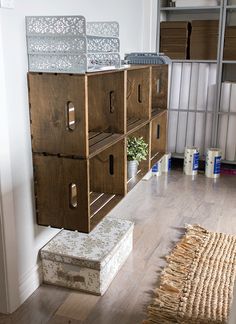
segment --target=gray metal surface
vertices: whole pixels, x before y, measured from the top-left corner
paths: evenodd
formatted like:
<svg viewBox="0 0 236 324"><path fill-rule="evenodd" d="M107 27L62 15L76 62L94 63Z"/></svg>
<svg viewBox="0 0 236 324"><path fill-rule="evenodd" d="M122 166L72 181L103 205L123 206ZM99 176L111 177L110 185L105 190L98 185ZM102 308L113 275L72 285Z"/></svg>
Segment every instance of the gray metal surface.
<svg viewBox="0 0 236 324"><path fill-rule="evenodd" d="M90 36L86 37L82 36L81 37L77 36L44 36L38 37L32 36L28 36L27 39L28 50L28 54L40 54L65 53L76 54L81 53L85 54L90 53L119 53L120 49L120 45L119 38L105 37L96 37Z"/></svg>
<svg viewBox="0 0 236 324"><path fill-rule="evenodd" d="M33 54L29 55L29 70L33 72L45 72L76 73L82 73L89 72L95 70L99 70L107 67L118 68L120 67L120 55L117 53L89 53L87 54L75 54L77 55L69 54Z"/></svg>
<svg viewBox="0 0 236 324"><path fill-rule="evenodd" d="M117 22L87 22L86 27L87 25L87 29L86 31L87 35L92 36L96 36L115 37L119 37L119 23Z"/></svg>
<svg viewBox="0 0 236 324"><path fill-rule="evenodd" d="M217 19L212 16L213 12L219 14L219 35L217 53L217 60L172 60L172 65L176 63L184 64L186 63L194 65L194 64L199 63L216 64L217 67L215 101L214 107L212 110L208 110L208 106L200 108L196 106L194 109L188 105L188 109L182 108L179 102L179 107L169 107L170 114L169 115L171 118L172 114L176 114L178 121L176 133L176 139L172 138L175 143L174 148L170 151L178 155L182 153L177 150L177 139L179 131L183 127L180 125L181 119L185 114L186 121L185 130L185 146L187 143L188 130L192 129L194 134L192 140L195 141L195 136L198 131L196 127L196 122L200 115L204 114L204 128L202 131L204 138L202 141L202 146L201 151L205 151L206 141L206 134L209 130L209 126L206 122L212 120L211 137L211 146L218 147L219 145L220 129L220 117L225 115L227 119L226 132L226 141L225 146L226 148L230 136L232 144L232 136L228 135L229 131L229 122L232 126L233 119L235 116L235 112L229 111L220 111L222 82L225 79L224 74L225 64L228 65L229 70L229 64L236 64L236 61L223 60L225 26L227 25L227 16L231 11L228 9L236 9L235 5L231 6L227 5L227 0L222 0L219 6L211 7L189 7L183 8L179 7L175 8L171 7L170 8L162 7L160 5L161 0L158 0L157 27L157 44L156 49L158 50L159 46L160 32L160 23L161 19L174 20L208 19ZM175 85L172 81L172 77L171 75L170 86L170 94L171 94ZM194 115L194 123L191 121L189 115L193 120L193 113ZM208 14L209 18L206 17L204 13ZM190 92L191 83L188 87ZM234 161L228 160L229 164ZM232 80L229 77L225 80ZM235 139L235 148L236 146L236 137ZM236 160L236 151L235 153L235 162ZM236 78L234 74L234 82Z"/></svg>
<svg viewBox="0 0 236 324"><path fill-rule="evenodd" d="M120 49L119 32L119 24L116 22L90 22L86 24L86 19L82 16L31 16L26 18L26 28L29 66L29 71L40 72L58 72L83 73L97 69L105 68L110 66L116 68L120 68L120 57L119 53ZM89 36L86 33L86 25L88 30Z"/></svg>
<svg viewBox="0 0 236 324"><path fill-rule="evenodd" d="M65 35L70 36L74 35L75 36L85 36L86 32L86 19L82 16L27 16L26 19L26 30L27 36L31 35L32 36L43 36L41 35L48 36L58 35L60 36Z"/></svg>
<svg viewBox="0 0 236 324"><path fill-rule="evenodd" d="M162 54L157 53L141 52L133 52L135 53L125 54L125 60L130 64L167 64L171 63L171 60L166 56Z"/></svg>
<svg viewBox="0 0 236 324"><path fill-rule="evenodd" d="M64 54L61 55L57 54L31 54L28 56L29 64L29 71L34 72L59 72L69 73L67 72L74 73L83 73L88 70L87 65L87 58L85 54L68 55Z"/></svg>

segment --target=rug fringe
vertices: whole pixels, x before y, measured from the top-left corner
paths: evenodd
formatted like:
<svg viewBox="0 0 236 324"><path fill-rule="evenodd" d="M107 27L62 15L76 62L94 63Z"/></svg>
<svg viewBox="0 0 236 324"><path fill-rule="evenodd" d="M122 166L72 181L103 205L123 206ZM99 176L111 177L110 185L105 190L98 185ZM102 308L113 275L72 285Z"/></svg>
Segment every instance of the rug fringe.
<svg viewBox="0 0 236 324"><path fill-rule="evenodd" d="M160 287L155 290L155 296L152 304L148 308L148 319L143 322L143 324L150 324L154 323L165 324L178 323L178 319L182 318L184 314L182 310L188 294L188 278L192 268L194 261L203 245L207 241L209 232L200 226L198 225L186 225L186 233L175 247L169 256L166 257L167 263L167 267L162 272L160 282Z"/></svg>

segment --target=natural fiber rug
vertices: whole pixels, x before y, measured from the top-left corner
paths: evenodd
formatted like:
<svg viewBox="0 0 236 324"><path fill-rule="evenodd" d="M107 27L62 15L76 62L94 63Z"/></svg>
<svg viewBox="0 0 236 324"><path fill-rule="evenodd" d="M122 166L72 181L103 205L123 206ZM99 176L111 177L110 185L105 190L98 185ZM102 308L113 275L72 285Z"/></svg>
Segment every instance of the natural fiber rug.
<svg viewBox="0 0 236 324"><path fill-rule="evenodd" d="M167 258L167 265L162 274L159 288L155 292L155 297L153 303L148 308L148 320L144 321L145 324L156 323L162 324L179 323L189 324L222 323L227 323L233 294L234 284L236 276L236 236L219 233L210 232L197 225L191 226L189 225L184 236Z"/></svg>

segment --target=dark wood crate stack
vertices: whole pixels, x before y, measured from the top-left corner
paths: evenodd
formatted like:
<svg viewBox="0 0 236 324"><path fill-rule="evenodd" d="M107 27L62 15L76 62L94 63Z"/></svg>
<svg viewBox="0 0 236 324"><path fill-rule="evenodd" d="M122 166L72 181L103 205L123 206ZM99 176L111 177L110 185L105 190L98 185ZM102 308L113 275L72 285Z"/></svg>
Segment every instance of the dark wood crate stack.
<svg viewBox="0 0 236 324"><path fill-rule="evenodd" d="M236 60L236 26L226 26L225 34L224 51L224 60Z"/></svg>
<svg viewBox="0 0 236 324"><path fill-rule="evenodd" d="M148 66L139 66L124 70L89 73L84 75L76 74L29 73L28 78L34 174L36 210L38 224L89 233L98 223L134 186L143 176L165 153L166 145L168 69L168 65L157 65L152 67ZM128 136L143 136L149 145L149 155L147 160L140 163L138 176L128 181L127 174L126 142Z"/></svg>
<svg viewBox="0 0 236 324"><path fill-rule="evenodd" d="M160 50L172 59L189 59L189 40L190 26L189 22L185 21L168 21L166 22L161 22L160 29L161 34L160 35Z"/></svg>
<svg viewBox="0 0 236 324"><path fill-rule="evenodd" d="M218 39L219 31L219 20L192 20L192 28L190 42L190 59L207 60L216 60L217 58Z"/></svg>

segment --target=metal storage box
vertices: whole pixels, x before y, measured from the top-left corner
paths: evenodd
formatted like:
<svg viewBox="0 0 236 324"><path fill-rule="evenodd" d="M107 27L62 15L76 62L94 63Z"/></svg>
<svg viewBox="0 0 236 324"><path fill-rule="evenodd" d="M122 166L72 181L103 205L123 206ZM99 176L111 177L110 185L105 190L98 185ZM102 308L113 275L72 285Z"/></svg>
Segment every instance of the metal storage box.
<svg viewBox="0 0 236 324"><path fill-rule="evenodd" d="M119 53L120 49L119 37L119 27L118 23L112 22L88 23L89 36L86 35L86 19L82 16L52 16L44 17L41 16L37 17L26 17L27 44L28 50L29 70L33 72L60 72L83 73L87 71L95 70L107 67L120 68L120 57Z"/></svg>

